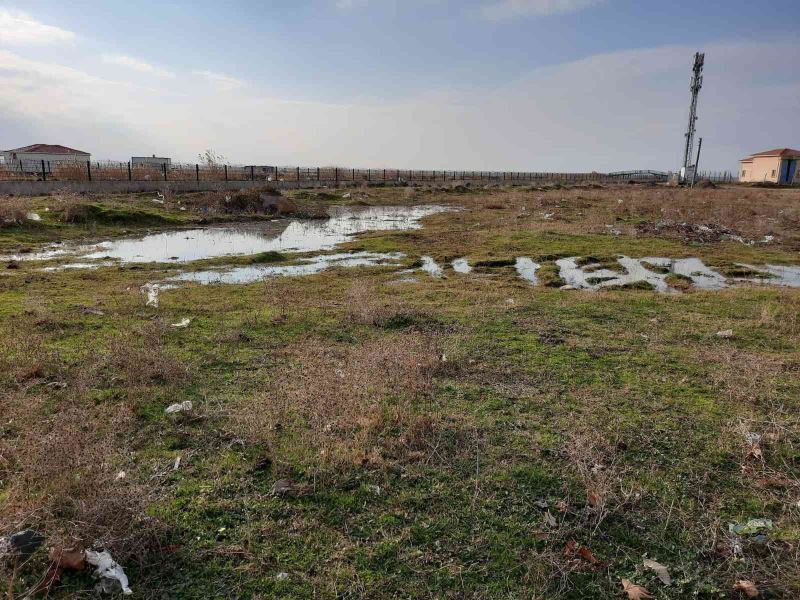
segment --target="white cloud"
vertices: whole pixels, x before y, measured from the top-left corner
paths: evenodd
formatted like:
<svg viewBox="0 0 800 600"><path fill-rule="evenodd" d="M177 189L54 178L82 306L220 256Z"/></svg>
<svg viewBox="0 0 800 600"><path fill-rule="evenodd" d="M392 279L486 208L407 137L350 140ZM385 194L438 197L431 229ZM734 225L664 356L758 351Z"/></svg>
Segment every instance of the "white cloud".
<svg viewBox="0 0 800 600"><path fill-rule="evenodd" d="M522 17L547 16L557 14L562 14L576 12L602 3L606 0L501 0L483 5L478 9L480 16L490 21L502 21L511 20Z"/></svg>
<svg viewBox="0 0 800 600"><path fill-rule="evenodd" d="M174 78L175 74L167 70L129 56L123 55L113 55L105 54L101 57L103 62L107 64L125 67L139 72L163 78Z"/></svg>
<svg viewBox="0 0 800 600"><path fill-rule="evenodd" d="M245 82L239 79L223 74L207 70L195 70L192 74L205 78L214 85L214 87L220 91L231 91L237 88L244 86Z"/></svg>
<svg viewBox="0 0 800 600"><path fill-rule="evenodd" d="M125 158L144 151L191 161L204 148L213 147L235 162L246 163L452 169L566 171L609 171L641 168L670 169L679 166L690 96L687 84L694 47L674 46L609 53L531 71L527 76L499 88L495 85L455 92L445 88L400 100L353 101L349 104L302 102L263 96L253 85L239 86L220 93L200 77L165 80L155 90L128 82L111 81L65 66L31 60L0 50L0 106L14 107L14 134L3 143L11 147L35 142L39 131L63 144L89 151L97 158ZM705 85L700 96L698 134L704 138L703 165L710 169L736 169L738 159L755 151L791 145L800 135L796 101L800 94L800 73L785 68L785 57L796 50L794 40L761 43L723 43L706 45Z"/></svg>
<svg viewBox="0 0 800 600"><path fill-rule="evenodd" d="M73 32L54 26L45 24L36 20L27 13L0 8L0 44L17 45L36 45L55 44L73 41L76 37Z"/></svg>

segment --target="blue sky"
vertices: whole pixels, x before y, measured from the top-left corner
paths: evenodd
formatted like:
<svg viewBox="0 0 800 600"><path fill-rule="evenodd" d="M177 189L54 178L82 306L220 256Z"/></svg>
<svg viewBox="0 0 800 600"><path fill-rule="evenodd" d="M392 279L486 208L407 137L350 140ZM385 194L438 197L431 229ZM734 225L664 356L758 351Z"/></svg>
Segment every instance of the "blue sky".
<svg viewBox="0 0 800 600"><path fill-rule="evenodd" d="M163 154L190 161L203 149L212 147L233 162L249 163L455 169L566 170L668 169L678 167L689 99L688 84L693 51L707 52L706 86L701 94L699 134L704 137L705 167L734 170L741 155L773 147L800 145L800 40L796 0L707 2L604 0L325 0L266 2L60 2L30 0L24 4L0 1L0 103L0 146L6 148L35 142L62 143L92 152L94 157L126 160L131 154Z"/></svg>

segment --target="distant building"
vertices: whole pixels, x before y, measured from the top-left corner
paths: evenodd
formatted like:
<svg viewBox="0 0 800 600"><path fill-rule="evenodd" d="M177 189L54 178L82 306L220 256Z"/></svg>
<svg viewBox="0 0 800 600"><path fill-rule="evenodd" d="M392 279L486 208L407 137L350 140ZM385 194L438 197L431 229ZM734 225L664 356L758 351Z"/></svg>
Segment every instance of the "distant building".
<svg viewBox="0 0 800 600"><path fill-rule="evenodd" d="M169 168L171 165L171 158L165 157L157 157L153 155L149 157L137 157L135 156L131 158L131 167L156 167L161 168L164 164Z"/></svg>
<svg viewBox="0 0 800 600"><path fill-rule="evenodd" d="M30 172L39 172L42 166L44 160L46 172L51 172L55 164L63 162L86 162L92 158L89 153L60 145L42 144L34 144L23 147L2 152L5 164L9 168Z"/></svg>
<svg viewBox="0 0 800 600"><path fill-rule="evenodd" d="M769 182L783 184L800 183L800 150L782 148L756 153L740 161L739 182Z"/></svg>

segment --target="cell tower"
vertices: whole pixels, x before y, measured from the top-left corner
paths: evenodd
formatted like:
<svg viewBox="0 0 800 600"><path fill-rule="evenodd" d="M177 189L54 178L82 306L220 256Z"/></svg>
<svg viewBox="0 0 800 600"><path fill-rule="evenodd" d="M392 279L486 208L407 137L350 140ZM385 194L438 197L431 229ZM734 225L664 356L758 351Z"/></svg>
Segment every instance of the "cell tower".
<svg viewBox="0 0 800 600"><path fill-rule="evenodd" d="M698 96L703 84L703 70L705 57L705 53L696 53L694 59L693 76L690 85L690 90L692 93L687 133L685 135L686 138L684 156L683 167L687 171L692 165L692 159L695 133L696 129Z"/></svg>

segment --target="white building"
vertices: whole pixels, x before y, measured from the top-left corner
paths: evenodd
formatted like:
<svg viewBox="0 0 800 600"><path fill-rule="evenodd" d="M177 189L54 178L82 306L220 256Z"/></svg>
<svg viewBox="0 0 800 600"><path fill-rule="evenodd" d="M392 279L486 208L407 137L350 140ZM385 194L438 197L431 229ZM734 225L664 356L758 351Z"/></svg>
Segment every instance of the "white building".
<svg viewBox="0 0 800 600"><path fill-rule="evenodd" d="M166 165L168 169L171 165L171 158L165 157L157 157L153 155L150 157L137 157L135 156L131 158L131 167L156 167L160 168L164 165Z"/></svg>
<svg viewBox="0 0 800 600"><path fill-rule="evenodd" d="M1 152L7 168L17 169L29 172L39 172L42 168L42 161L44 161L46 171L50 173L57 163L64 162L86 162L91 160L91 154L60 145L42 144L35 144Z"/></svg>

